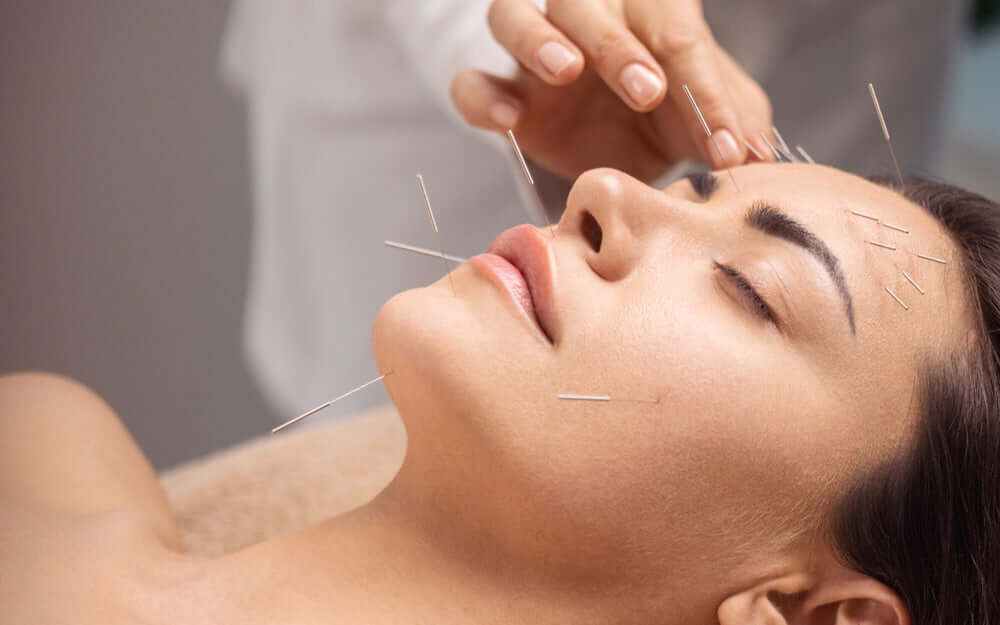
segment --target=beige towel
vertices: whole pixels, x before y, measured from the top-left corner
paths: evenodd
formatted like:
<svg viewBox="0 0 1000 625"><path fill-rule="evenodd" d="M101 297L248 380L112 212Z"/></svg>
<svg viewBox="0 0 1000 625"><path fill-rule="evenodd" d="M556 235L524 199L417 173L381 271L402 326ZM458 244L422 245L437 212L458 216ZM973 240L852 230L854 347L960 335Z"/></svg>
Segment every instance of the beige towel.
<svg viewBox="0 0 1000 625"><path fill-rule="evenodd" d="M367 503L390 482L400 467L405 453L406 435L395 408L389 405L364 414L317 426L302 426L284 433L266 436L169 470L161 478L180 525L185 545L190 553L211 556L228 553L276 535L300 528Z"/></svg>

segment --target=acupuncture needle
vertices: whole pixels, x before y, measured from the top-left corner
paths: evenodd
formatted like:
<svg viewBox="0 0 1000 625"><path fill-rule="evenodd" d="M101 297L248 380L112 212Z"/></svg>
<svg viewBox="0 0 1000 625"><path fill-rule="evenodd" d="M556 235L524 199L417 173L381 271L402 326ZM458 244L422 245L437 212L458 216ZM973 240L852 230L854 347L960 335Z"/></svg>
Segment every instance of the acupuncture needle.
<svg viewBox="0 0 1000 625"><path fill-rule="evenodd" d="M447 260L460 264L466 262L468 259L463 258L447 254L443 254L440 252L389 240L385 240L384 245L389 247L433 257L445 258Z"/></svg>
<svg viewBox="0 0 1000 625"><path fill-rule="evenodd" d="M788 145L783 138L776 126L772 126L772 130L778 142L778 146L790 162L794 162L798 160L791 151Z"/></svg>
<svg viewBox="0 0 1000 625"><path fill-rule="evenodd" d="M660 404L660 399L652 400L614 398L609 395L593 395L571 394L564 393L556 395L557 399L563 400L584 401L607 402L628 402L652 404Z"/></svg>
<svg viewBox="0 0 1000 625"><path fill-rule="evenodd" d="M512 149L520 164L523 173L528 183L531 194L538 210L541 214L544 220L552 238L555 238L555 232L550 221L544 204L536 188L534 180L524 156L520 148L512 130L508 129L506 134Z"/></svg>
<svg viewBox="0 0 1000 625"><path fill-rule="evenodd" d="M438 239L439 249L440 247L442 261L446 268L446 274L449 280L453 295L457 296L451 274L450 268L446 259L441 238L431 205L425 183L421 174L417 174L416 177L423 196L424 200L433 229Z"/></svg>
<svg viewBox="0 0 1000 625"><path fill-rule="evenodd" d="M759 134L762 139L768 147L772 152L777 162L781 162L787 160L783 155L773 144L762 131Z"/></svg>
<svg viewBox="0 0 1000 625"><path fill-rule="evenodd" d="M707 136L712 144L720 159L720 161L724 160L721 151L718 146L715 138L694 98L688 85L684 84L682 87ZM732 173L731 168L727 168L730 177L738 192L742 192Z"/></svg>
<svg viewBox="0 0 1000 625"><path fill-rule="evenodd" d="M386 373L351 390L304 413L272 429L270 433L275 434L327 408L333 404L383 379L394 372L391 370Z"/></svg>
<svg viewBox="0 0 1000 625"><path fill-rule="evenodd" d="M883 132L884 138L887 144L900 184L901 190L905 190L905 184L897 159L888 129L874 87L872 83L868 83L868 89L872 100Z"/></svg>
<svg viewBox="0 0 1000 625"><path fill-rule="evenodd" d="M806 151L801 145L796 145L796 149L805 160L811 164L816 164L816 162Z"/></svg>
<svg viewBox="0 0 1000 625"><path fill-rule="evenodd" d="M765 160L762 154L750 143L745 139L743 139L743 143L748 149L760 162Z"/></svg>

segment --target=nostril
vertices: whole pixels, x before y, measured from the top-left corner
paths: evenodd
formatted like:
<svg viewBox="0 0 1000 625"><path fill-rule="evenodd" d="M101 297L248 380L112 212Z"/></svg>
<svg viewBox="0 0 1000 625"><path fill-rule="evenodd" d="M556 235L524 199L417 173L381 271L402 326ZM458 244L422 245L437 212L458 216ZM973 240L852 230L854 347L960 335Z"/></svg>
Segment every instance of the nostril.
<svg viewBox="0 0 1000 625"><path fill-rule="evenodd" d="M601 246L603 233L601 228L595 217L589 212L585 211L582 215L581 222L581 232L591 247L595 252L599 252Z"/></svg>

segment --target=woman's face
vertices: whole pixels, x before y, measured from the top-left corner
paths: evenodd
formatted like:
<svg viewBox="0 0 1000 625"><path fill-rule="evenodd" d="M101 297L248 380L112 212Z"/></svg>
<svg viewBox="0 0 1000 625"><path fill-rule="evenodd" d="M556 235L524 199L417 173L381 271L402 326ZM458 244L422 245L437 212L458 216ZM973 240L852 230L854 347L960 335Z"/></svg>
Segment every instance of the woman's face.
<svg viewBox="0 0 1000 625"><path fill-rule="evenodd" d="M916 253L951 260L953 247L933 218L892 191L836 170L811 165L756 165L732 169L738 189L727 174L682 180L660 191L613 170L594 170L578 178L557 229L519 232L498 246L526 271L542 326L537 325L477 260L458 267L449 279L395 296L380 312L374 330L376 355L390 393L406 425L410 442L408 460L463 493L467 506L487 510L490 521L558 553L562 544L587 561L629 559L675 566L696 556L710 559L759 542L793 540L811 512L838 491L852 471L873 464L903 440L912 424L914 376L922 354L943 352L958 339L964 299L956 263L940 264L916 257ZM608 395L610 402L560 400L558 394ZM551 288L546 283L540 259L551 266ZM922 295L903 275L904 270L926 292ZM889 295L888 287L909 307L908 311ZM879 223L850 211L879 217Z"/></svg>

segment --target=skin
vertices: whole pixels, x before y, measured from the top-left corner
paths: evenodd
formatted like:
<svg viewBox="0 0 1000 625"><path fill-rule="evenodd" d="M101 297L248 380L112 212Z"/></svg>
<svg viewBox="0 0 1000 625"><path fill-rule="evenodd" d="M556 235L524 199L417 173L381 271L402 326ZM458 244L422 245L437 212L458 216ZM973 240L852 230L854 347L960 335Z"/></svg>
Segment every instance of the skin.
<svg viewBox="0 0 1000 625"><path fill-rule="evenodd" d="M531 0L493 0L488 16L492 36L519 62L515 76L504 77L470 69L459 73L452 82L451 95L457 109L472 126L495 131L514 130L525 152L546 169L571 179L594 167L614 167L650 182L660 177L681 159L701 159L719 169L758 159L744 145L748 140L762 159L771 160L770 150L759 134L765 131L773 141L771 103L762 89L715 40L703 16L701 0L548 0L544 15ZM628 93L630 71L638 69L650 79L650 99L638 102ZM681 86L688 85L714 137L710 140ZM557 73L545 64L546 51L553 52L561 49L549 63L558 62Z"/></svg>
<svg viewBox="0 0 1000 625"><path fill-rule="evenodd" d="M969 319L957 266L927 263L904 249L951 259L954 248L934 220L893 192L836 170L809 165L756 165L733 169L740 191L723 175L712 198L701 199L686 180L659 191L613 170L591 170L576 182L552 243L557 272L555 342L549 343L519 315L508 297L467 264L452 272L456 296L447 279L396 296L379 312L373 332L377 361L408 432L408 451L399 475L371 504L324 523L215 561L180 556L154 478L130 472L90 476L91 490L112 492L110 510L128 509L138 500L150 509L132 546L122 547L121 531L83 533L72 503L63 512L36 501L17 485L29 477L58 504L66 495L36 447L26 453L18 443L53 429L56 418L23 419L23 380L0 383L0 414L15 436L4 436L0 504L24 509L13 522L21 545L48 545L59 519L60 552L24 548L0 570L46 571L84 549L120 554L117 579L148 570L117 614L144 611L150 622L257 622L460 623L789 623L824 622L907 625L906 608L889 588L839 565L816 530L826 504L840 494L851 477L902 445L913 425L912 386L920 358L958 346ZM743 216L756 200L767 201L813 230L837 256L853 299L856 333L852 333L836 290L819 262L796 246L745 227ZM713 261L730 264L751 279L779 318L777 325L761 318ZM55 591L42 576L16 580L15 604L32 614L30 599ZM554 395L568 391L660 402L559 402ZM580 228L588 212L603 230L600 251L595 251ZM852 208L910 228L908 236L847 213ZM54 448L64 460L86 452L67 439ZM93 445L133 446L121 432ZM899 244L896 253L867 245L866 238ZM78 388L53 414L76 410ZM927 291L922 297L902 279L904 269ZM906 312L883 291L886 285L911 305ZM120 487L125 475L140 480L135 489ZM1 531L0 553L9 548Z"/></svg>

